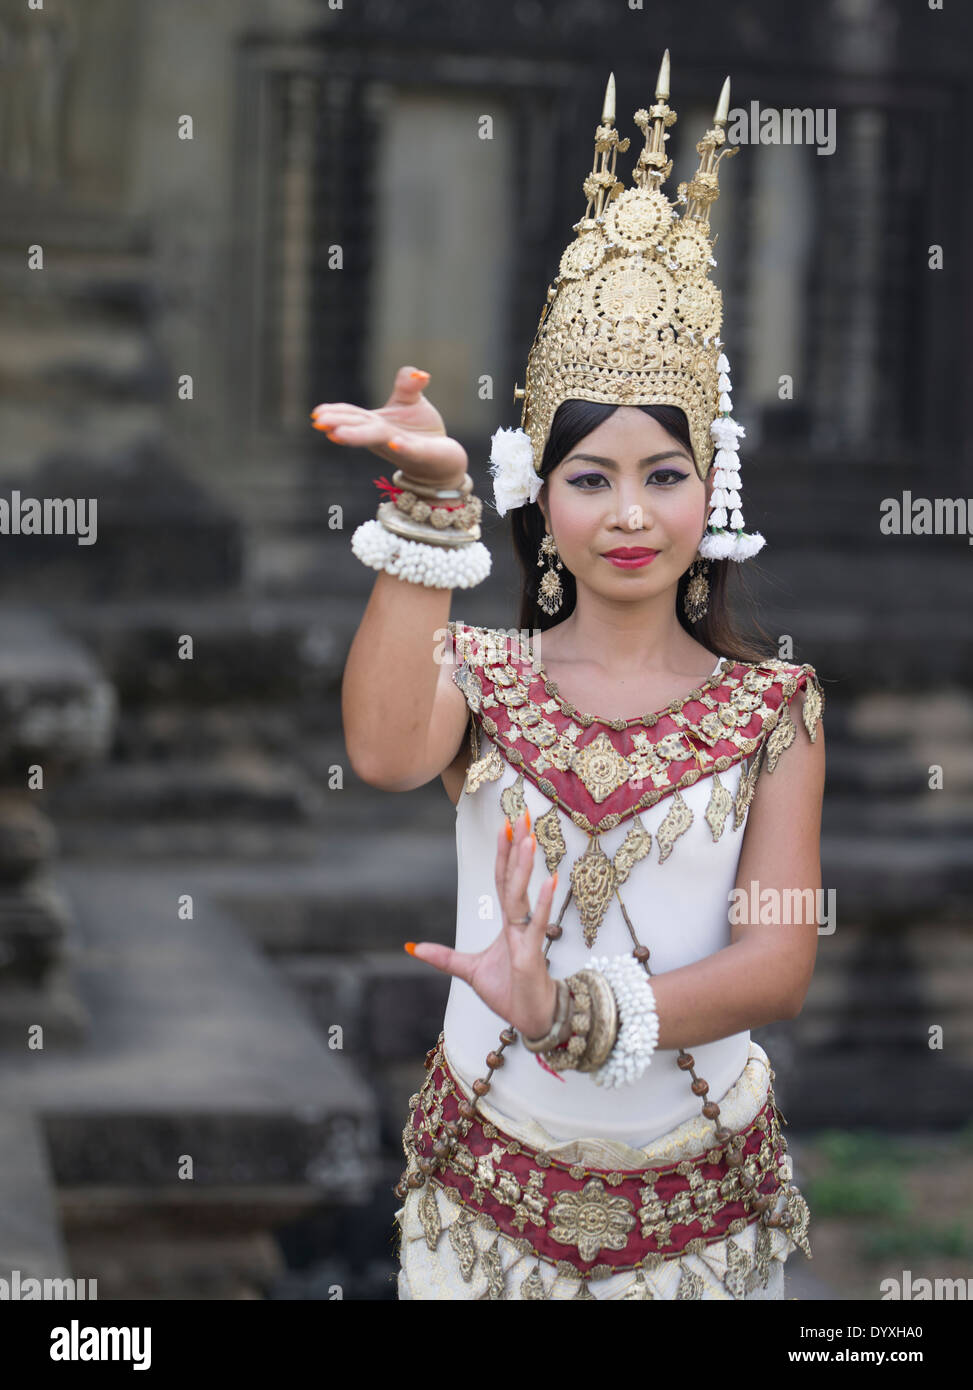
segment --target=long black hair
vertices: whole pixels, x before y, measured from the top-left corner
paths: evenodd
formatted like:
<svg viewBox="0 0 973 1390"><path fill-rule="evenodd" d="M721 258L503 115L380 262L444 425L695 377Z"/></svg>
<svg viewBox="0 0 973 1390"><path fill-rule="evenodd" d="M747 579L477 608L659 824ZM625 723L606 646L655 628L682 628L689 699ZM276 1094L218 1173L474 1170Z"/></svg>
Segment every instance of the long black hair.
<svg viewBox="0 0 973 1390"><path fill-rule="evenodd" d="M675 612L681 625L694 638L718 655L741 661L760 661L777 654L776 644L759 623L739 563L731 560L710 561L708 571L709 592L706 615L694 625L686 616L683 602L689 575L687 570L678 582ZM545 517L536 501L511 510L512 538L522 572L519 624L520 630L545 630L563 621L575 609L577 598L576 580L566 567L557 571L563 590L563 601L556 615L547 615L537 602L539 584L547 567L538 568L539 549L546 530ZM544 480L580 441L614 413L616 406L573 399L563 402L555 412L543 456L540 475ZM695 458L687 418L681 408L665 405L642 405L638 407L657 422ZM739 588L748 618L759 634L756 640L739 629L728 599L733 590Z"/></svg>

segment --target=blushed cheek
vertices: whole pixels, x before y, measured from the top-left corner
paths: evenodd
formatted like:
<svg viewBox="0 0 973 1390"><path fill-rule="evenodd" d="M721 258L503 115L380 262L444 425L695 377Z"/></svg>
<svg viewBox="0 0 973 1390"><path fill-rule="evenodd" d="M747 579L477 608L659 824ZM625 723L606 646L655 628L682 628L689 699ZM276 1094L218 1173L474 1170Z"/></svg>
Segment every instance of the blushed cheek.
<svg viewBox="0 0 973 1390"><path fill-rule="evenodd" d="M600 524L591 517L580 516L569 508L562 510L560 520L556 527L559 548L566 550L576 551L591 547L600 531Z"/></svg>
<svg viewBox="0 0 973 1390"><path fill-rule="evenodd" d="M603 519L601 511L573 495L571 489L561 491L551 499L551 528L557 538L559 550L575 551L591 547L601 532Z"/></svg>
<svg viewBox="0 0 973 1390"><path fill-rule="evenodd" d="M683 509L681 514L680 537L690 543L699 543L705 526L708 509L707 499L705 494L696 498L692 504Z"/></svg>

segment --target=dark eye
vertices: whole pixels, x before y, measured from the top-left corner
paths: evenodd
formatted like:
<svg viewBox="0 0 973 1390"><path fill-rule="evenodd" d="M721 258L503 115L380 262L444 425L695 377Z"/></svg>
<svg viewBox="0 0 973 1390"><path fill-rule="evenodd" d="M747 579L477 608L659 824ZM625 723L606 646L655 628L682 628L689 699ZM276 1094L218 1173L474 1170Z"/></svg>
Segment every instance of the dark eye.
<svg viewBox="0 0 973 1390"><path fill-rule="evenodd" d="M648 475L647 481L666 487L674 486L689 475L674 468L662 468ZM568 480L569 484L582 490L599 490L598 485L606 481L602 474L590 473ZM590 482L594 486L587 486Z"/></svg>

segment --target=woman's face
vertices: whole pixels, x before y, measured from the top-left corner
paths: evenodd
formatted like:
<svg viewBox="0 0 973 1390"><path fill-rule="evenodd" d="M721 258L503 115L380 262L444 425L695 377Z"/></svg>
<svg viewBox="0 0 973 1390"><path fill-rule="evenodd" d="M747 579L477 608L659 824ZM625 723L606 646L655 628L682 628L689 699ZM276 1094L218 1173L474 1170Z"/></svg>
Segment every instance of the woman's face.
<svg viewBox="0 0 973 1390"><path fill-rule="evenodd" d="M693 561L704 533L712 473L705 484L699 477L690 453L655 420L636 407L621 407L577 444L548 476L538 498L564 565L577 580L607 599L649 598L675 585ZM615 564L606 553L628 548L657 552L648 564Z"/></svg>

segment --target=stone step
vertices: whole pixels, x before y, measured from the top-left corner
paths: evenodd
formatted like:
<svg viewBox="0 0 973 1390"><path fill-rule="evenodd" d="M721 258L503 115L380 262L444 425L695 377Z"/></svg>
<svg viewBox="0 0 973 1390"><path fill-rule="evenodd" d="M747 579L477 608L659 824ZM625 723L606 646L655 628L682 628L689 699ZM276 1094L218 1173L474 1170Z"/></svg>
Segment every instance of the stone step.
<svg viewBox="0 0 973 1390"><path fill-rule="evenodd" d="M453 831L456 813L438 778L408 793L385 794L358 779L348 766L341 738L306 735L297 712L272 709L256 713L210 711L194 728L189 714L159 720L153 734L129 733L128 747L152 748L159 761L109 765L54 787L44 805L56 824L63 854L101 858L123 850L155 858L182 853L197 861L206 857L283 857L295 863L333 845L335 833L394 836L406 821L445 843ZM836 889L843 912L921 911L930 903L942 912L962 898L971 883L968 846L973 822L965 766L951 764L950 790L931 794L927 788L927 771L900 749L863 744L843 747L840 735L829 739L829 780L824 812L822 850L825 887ZM273 756L252 751L253 742L278 743ZM240 746L251 718L257 731L247 746ZM162 757L169 746L187 752L189 757ZM330 785L338 768L345 784Z"/></svg>
<svg viewBox="0 0 973 1390"><path fill-rule="evenodd" d="M406 805L424 821L439 825L438 807L447 797L439 776L407 793L387 793L359 779L350 766L342 738L308 738L295 715L286 746L273 753L258 750L262 720L255 718L252 736L237 727L221 747L215 735L207 748L196 750L200 728L172 734L170 743L152 747L153 757L121 757L52 788L44 807L61 827L74 820L116 819L119 815L202 819L205 815L320 821L325 824L398 824ZM970 767L953 755L945 788L933 792L928 786L928 766L918 766L914 755L848 745L829 737L825 829L869 836L967 834L973 829L973 780Z"/></svg>
<svg viewBox="0 0 973 1390"><path fill-rule="evenodd" d="M34 980L16 979L5 981L0 987L0 1048L22 1050L31 1030L39 1021L43 1022L45 1045L58 1048L75 1049L83 1045L91 1031L91 1014L79 995L70 960L48 967L42 977Z"/></svg>
<svg viewBox="0 0 973 1390"><path fill-rule="evenodd" d="M80 1186L95 1182L168 1187L178 1182L180 1154L194 1156L196 1182L209 1189L244 1183L314 1183L322 1200L362 1200L371 1183L370 1166L378 1139L369 1089L351 1055L331 1051L295 998L228 913L214 901L190 865L173 865L168 873L128 868L63 864L59 877L76 910L75 972L93 1023L85 1050L6 1051L0 1055L0 1085L7 1107L35 1114L43 1121L57 1183ZM192 895L193 919L179 920L184 895Z"/></svg>
<svg viewBox="0 0 973 1390"><path fill-rule="evenodd" d="M455 853L452 843L456 812L438 778L409 793L382 793L348 773L344 788L329 789L326 780L341 754L330 742L316 759L310 747L303 768L238 751L232 758L194 764L186 760L101 769L54 788L44 803L57 828L62 856L104 860L120 854L161 861L178 855L200 864L208 858L281 860L295 866L326 853L331 858L342 844L359 859L354 842L373 861L379 842L392 863L405 824L428 844L430 856L448 852L448 883L455 883ZM892 801L887 794L829 794L825 802L822 839L823 885L836 892L839 914L879 916L932 912L939 917L962 911L973 884L969 851L971 819L967 802L957 796L918 794ZM351 889L350 905L361 897L363 884L385 911L409 913L397 895L394 877L375 877L374 864L362 863L362 879ZM342 896L329 889L320 910L331 911Z"/></svg>
<svg viewBox="0 0 973 1390"><path fill-rule="evenodd" d="M163 695L168 699L223 704L247 697L316 700L331 715L346 658L372 588L371 572L359 564L365 584L355 590L355 571L346 576L343 559L330 577L322 575L315 596L284 593L275 597L225 596L211 591L156 601L139 582L140 599L117 601L105 594L99 604L66 602L64 586L50 593L46 609L66 629L85 641L117 686L127 708ZM829 731L836 712L858 697L886 692L914 698L951 684L960 695L973 685L973 613L963 601L966 567L936 589L919 580L917 568L941 573L939 566L911 567L901 595L892 580L893 566L885 564L875 573L873 598L849 604L847 592L821 598L815 571L798 576L791 587L778 580L768 584L759 611L767 632L793 635L796 661L810 660L825 685ZM498 567L496 582L453 596L452 617L473 624L516 629L515 577L504 578ZM176 636L193 633L206 660L175 661ZM821 574L835 568L835 561L819 557Z"/></svg>
<svg viewBox="0 0 973 1390"><path fill-rule="evenodd" d="M330 598L281 599L271 601L232 594L175 594L161 600L146 596L133 600L92 603L67 602L60 600L46 607L68 631L82 640L112 679L125 710L153 709L163 700L168 707L209 705L223 711L259 701L303 702L305 713L319 707L321 724L335 721L337 687L353 633L361 617L361 609ZM178 660L177 641L184 634L194 637L194 659Z"/></svg>
<svg viewBox="0 0 973 1390"><path fill-rule="evenodd" d="M875 836L825 833L822 837L822 865L824 886L835 889L840 913L879 921L891 916L900 920L934 914L937 918L968 913L973 876L968 836L961 834L942 834L920 839L911 834Z"/></svg>
<svg viewBox="0 0 973 1390"><path fill-rule="evenodd" d="M48 305L42 313L35 304L18 312L7 312L0 327L0 371L12 394L24 390L36 396L38 380L43 382L43 394L78 393L91 402L99 397L136 399L161 394L167 380L162 364L147 335L137 326L107 320L103 315L83 311L69 314Z"/></svg>
<svg viewBox="0 0 973 1390"><path fill-rule="evenodd" d="M66 782L49 797L46 809L60 827L73 818L92 823L99 820L107 832L119 820L123 825L139 819L165 820L169 819L205 821L212 818L279 823L300 823L325 817L325 796L293 762L282 765L249 749L239 747L199 763L188 758L172 758L156 763L119 764L111 763Z"/></svg>
<svg viewBox="0 0 973 1390"><path fill-rule="evenodd" d="M971 1067L957 1067L945 1054L892 1052L882 1043L866 1046L849 1042L828 1052L818 1049L794 1070L783 1112L802 1129L855 1129L867 1127L884 1132L891 1130L955 1130L969 1124L969 1107L961 1099L970 1093Z"/></svg>
<svg viewBox="0 0 973 1390"><path fill-rule="evenodd" d="M159 434L149 433L110 448L100 437L84 445L77 439L60 450L45 449L43 465L31 471L28 483L7 474L0 482L0 492L20 491L23 497L97 500L97 513L84 519L94 543L82 543L80 534L4 534L0 557L0 580L9 599L26 607L40 602L57 607L66 593L72 596L72 606L93 608L110 595L121 592L130 595L183 594L188 607L205 594L221 593L240 584L243 577L243 543L239 521L171 459L167 443Z"/></svg>
<svg viewBox="0 0 973 1390"><path fill-rule="evenodd" d="M20 1278L59 1279L69 1276L70 1270L61 1230L42 1121L29 1107L17 1109L6 1102L0 1110L0 1179L3 1199L0 1203L0 1279L10 1281L17 1270Z"/></svg>

